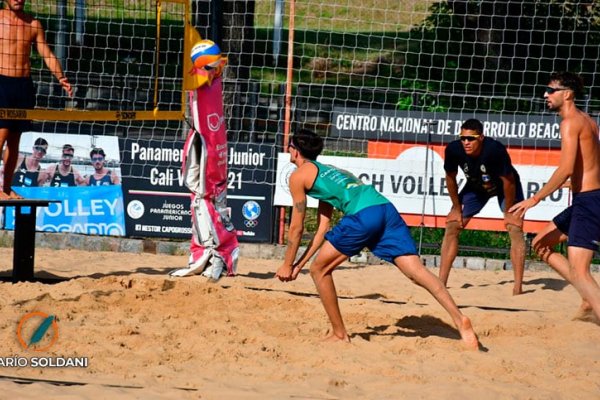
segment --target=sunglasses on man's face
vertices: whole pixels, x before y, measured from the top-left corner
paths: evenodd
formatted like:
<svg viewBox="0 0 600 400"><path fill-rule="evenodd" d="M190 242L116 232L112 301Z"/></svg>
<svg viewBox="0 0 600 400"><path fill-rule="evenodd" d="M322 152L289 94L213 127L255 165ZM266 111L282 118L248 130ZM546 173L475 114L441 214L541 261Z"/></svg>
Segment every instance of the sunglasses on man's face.
<svg viewBox="0 0 600 400"><path fill-rule="evenodd" d="M460 136L460 141L463 141L472 142L478 139L480 137L478 136Z"/></svg>
<svg viewBox="0 0 600 400"><path fill-rule="evenodd" d="M550 94L552 94L558 91L567 90L569 89L567 88L556 88L548 86L548 87L545 88L545 93Z"/></svg>
<svg viewBox="0 0 600 400"><path fill-rule="evenodd" d="M63 153L62 156L62 158L67 159L71 159L75 156L73 154L65 153Z"/></svg>
<svg viewBox="0 0 600 400"><path fill-rule="evenodd" d="M44 154L46 154L46 150L47 151L45 147L41 146L34 146L33 149L38 152L40 152Z"/></svg>
<svg viewBox="0 0 600 400"><path fill-rule="evenodd" d="M104 157L100 156L101 157L93 157L91 158L93 162L100 162L104 161Z"/></svg>

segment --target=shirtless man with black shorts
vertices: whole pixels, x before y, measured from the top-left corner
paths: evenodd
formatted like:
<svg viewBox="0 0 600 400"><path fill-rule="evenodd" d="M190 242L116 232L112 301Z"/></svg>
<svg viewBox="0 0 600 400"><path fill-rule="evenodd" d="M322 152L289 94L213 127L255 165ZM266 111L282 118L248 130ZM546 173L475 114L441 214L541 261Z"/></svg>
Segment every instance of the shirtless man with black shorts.
<svg viewBox="0 0 600 400"><path fill-rule="evenodd" d="M60 63L46 42L44 30L40 22L30 15L24 12L25 0L4 0L5 8L0 11L0 108L32 109L35 105L35 91L31 76L31 49L33 44L49 69L60 83L69 96L72 96L72 88L62 69ZM3 188L0 192L0 199L15 198L20 198L11 188L13 173L17 165L20 138L23 131L31 130L31 122L27 120L0 120L0 150L7 144L3 154L4 170Z"/></svg>
<svg viewBox="0 0 600 400"><path fill-rule="evenodd" d="M544 94L549 109L557 112L562 119L560 126L561 138L561 155L559 165L545 185L534 195L528 199L514 205L509 211L518 216L523 216L527 210L535 206L555 191L561 188L569 178L573 197L572 205L558 215L534 237L533 246L539 256L575 287L583 299L575 319L600 321L600 287L590 272L590 265L600 240L600 146L598 124L589 115L577 108L575 98L582 95L584 90L582 80L578 75L568 72L552 73ZM567 258L554 251L554 246L568 239Z"/></svg>

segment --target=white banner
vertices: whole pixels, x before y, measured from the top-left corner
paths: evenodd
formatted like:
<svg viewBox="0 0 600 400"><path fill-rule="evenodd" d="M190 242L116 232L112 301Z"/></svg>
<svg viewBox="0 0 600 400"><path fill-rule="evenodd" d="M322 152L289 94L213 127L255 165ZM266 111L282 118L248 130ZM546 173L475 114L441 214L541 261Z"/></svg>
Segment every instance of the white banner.
<svg viewBox="0 0 600 400"><path fill-rule="evenodd" d="M427 151L426 146L415 146L403 152L395 159L385 159L327 156L319 156L318 161L325 164L329 164L348 171L361 179L366 184L372 184L377 190L388 198L402 214L424 214L430 216L446 216L451 207L451 201L447 191L442 157L433 150ZM570 189L564 188L557 191L527 213L526 219L533 221L549 221L570 204ZM514 165L520 176L526 199L539 190L548 180L556 167L527 165ZM274 204L280 206L291 206L292 202L288 185L289 175L295 170L295 166L289 162L289 153L279 153L278 160ZM477 216L481 218L500 218L504 217L494 196ZM464 176L460 170L458 176L460 189L464 186L465 180ZM309 197L308 207L317 207L317 201Z"/></svg>

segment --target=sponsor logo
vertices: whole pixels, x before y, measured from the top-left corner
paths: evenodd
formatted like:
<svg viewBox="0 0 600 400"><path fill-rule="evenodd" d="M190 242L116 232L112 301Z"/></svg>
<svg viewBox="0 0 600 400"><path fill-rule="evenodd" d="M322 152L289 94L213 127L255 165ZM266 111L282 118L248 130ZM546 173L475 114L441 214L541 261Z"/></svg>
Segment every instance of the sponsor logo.
<svg viewBox="0 0 600 400"><path fill-rule="evenodd" d="M117 111L115 115L117 121L118 120L132 120L136 119L136 112L130 111Z"/></svg>
<svg viewBox="0 0 600 400"><path fill-rule="evenodd" d="M242 208L242 215L243 215L245 219L253 221L259 218L259 217L261 213L261 208L259 204L255 201L254 200L250 200L250 201L245 202Z"/></svg>
<svg viewBox="0 0 600 400"><path fill-rule="evenodd" d="M26 110L18 109L0 109L0 119L27 119L27 112Z"/></svg>
<svg viewBox="0 0 600 400"><path fill-rule="evenodd" d="M141 218L144 214L145 212L145 208L142 202L138 200L134 200L130 202L129 203L127 207L127 214L133 219L137 219Z"/></svg>
<svg viewBox="0 0 600 400"><path fill-rule="evenodd" d="M253 228L257 226L258 225L258 221L256 220L244 220L244 225L248 228Z"/></svg>
<svg viewBox="0 0 600 400"><path fill-rule="evenodd" d="M207 124L210 130L214 132L219 131L224 121L224 117L214 113L207 115Z"/></svg>

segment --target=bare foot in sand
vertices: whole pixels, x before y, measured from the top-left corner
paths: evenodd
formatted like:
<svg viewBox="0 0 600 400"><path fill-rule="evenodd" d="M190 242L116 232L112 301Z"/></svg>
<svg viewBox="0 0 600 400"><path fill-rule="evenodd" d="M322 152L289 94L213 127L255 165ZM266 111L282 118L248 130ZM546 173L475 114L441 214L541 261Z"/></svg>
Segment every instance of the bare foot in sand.
<svg viewBox="0 0 600 400"><path fill-rule="evenodd" d="M479 342L477 336L473 330L471 322L469 318L465 316L462 317L461 325L458 329L462 340L464 344L468 349L473 350L479 350Z"/></svg>
<svg viewBox="0 0 600 400"><path fill-rule="evenodd" d="M585 301L583 301L577 313L573 316L572 320L576 320L586 322L591 322L600 325L600 319L596 315L593 310L591 306Z"/></svg>
<svg viewBox="0 0 600 400"><path fill-rule="evenodd" d="M513 289L513 296L520 295L523 293L522 288L521 286L517 287L516 285Z"/></svg>
<svg viewBox="0 0 600 400"><path fill-rule="evenodd" d="M329 331L328 332L326 336L322 341L325 342L339 342L350 343L350 339L348 335L344 333L343 335L339 336L334 333L335 332Z"/></svg>

